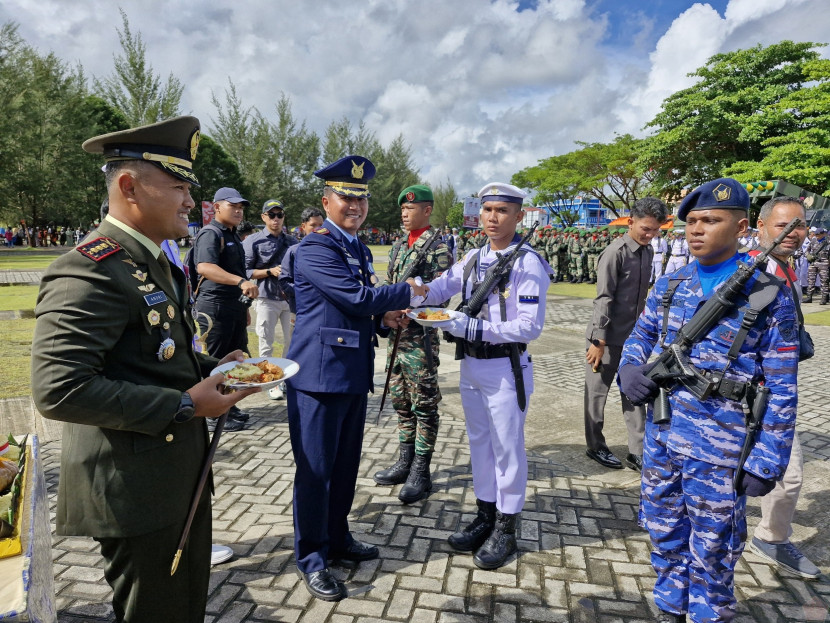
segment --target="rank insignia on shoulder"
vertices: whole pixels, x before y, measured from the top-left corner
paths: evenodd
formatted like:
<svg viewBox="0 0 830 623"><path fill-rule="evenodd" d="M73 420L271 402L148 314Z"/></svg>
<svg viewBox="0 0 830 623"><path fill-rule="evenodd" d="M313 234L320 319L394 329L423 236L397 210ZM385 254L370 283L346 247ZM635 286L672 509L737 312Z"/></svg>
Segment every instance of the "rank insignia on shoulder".
<svg viewBox="0 0 830 623"><path fill-rule="evenodd" d="M538 304L539 302L539 296L519 295L519 303Z"/></svg>
<svg viewBox="0 0 830 623"><path fill-rule="evenodd" d="M314 230L313 229L313 233L320 234L328 234L330 233L328 229L324 227L321 227Z"/></svg>
<svg viewBox="0 0 830 623"><path fill-rule="evenodd" d="M121 249L120 245L113 240L105 237L101 237L87 243L77 246L76 250L98 263L108 256L113 254Z"/></svg>

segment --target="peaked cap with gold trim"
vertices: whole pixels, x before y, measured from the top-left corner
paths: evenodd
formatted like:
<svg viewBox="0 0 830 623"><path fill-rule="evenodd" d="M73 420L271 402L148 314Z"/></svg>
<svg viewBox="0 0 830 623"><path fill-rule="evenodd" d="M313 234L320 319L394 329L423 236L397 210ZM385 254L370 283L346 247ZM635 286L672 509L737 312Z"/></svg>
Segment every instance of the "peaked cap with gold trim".
<svg viewBox="0 0 830 623"><path fill-rule="evenodd" d="M148 125L94 137L84 142L82 148L89 153L103 154L107 162L126 160L143 160L151 163L172 175L199 187L198 181L192 170L197 153L200 135L200 121L192 116L180 116L171 119Z"/></svg>
<svg viewBox="0 0 830 623"><path fill-rule="evenodd" d="M314 172L315 176L325 181L326 186L330 187L337 193L344 196L366 198L370 197L367 182L375 176L376 169L373 163L366 157L354 155L350 155L340 159L333 163Z"/></svg>
<svg viewBox="0 0 830 623"><path fill-rule="evenodd" d="M750 206L750 198L744 186L736 180L731 178L720 178L701 185L686 195L681 202L677 215L679 220L685 221L688 213L692 211L715 209L726 209L739 210L747 212Z"/></svg>

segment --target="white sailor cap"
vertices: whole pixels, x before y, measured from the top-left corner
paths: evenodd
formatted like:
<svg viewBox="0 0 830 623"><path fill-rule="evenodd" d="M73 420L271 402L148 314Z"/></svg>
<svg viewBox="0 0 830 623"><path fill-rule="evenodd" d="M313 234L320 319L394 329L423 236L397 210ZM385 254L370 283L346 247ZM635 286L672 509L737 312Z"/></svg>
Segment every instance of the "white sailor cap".
<svg viewBox="0 0 830 623"><path fill-rule="evenodd" d="M515 186L505 183L493 182L486 185L479 191L478 195L482 204L488 201L501 201L522 204L524 199L528 194L519 188Z"/></svg>

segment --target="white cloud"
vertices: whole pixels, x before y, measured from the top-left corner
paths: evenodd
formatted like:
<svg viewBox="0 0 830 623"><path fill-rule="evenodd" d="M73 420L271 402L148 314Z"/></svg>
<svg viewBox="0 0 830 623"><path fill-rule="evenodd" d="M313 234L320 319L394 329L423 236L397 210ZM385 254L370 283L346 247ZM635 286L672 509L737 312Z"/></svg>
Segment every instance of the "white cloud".
<svg viewBox="0 0 830 623"><path fill-rule="evenodd" d="M209 101L211 90L221 97L230 77L244 103L271 117L282 91L291 97L295 116L321 135L330 122L347 116L355 125L362 119L385 142L402 133L413 148L414 161L428 181L436 183L450 179L460 193L474 192L491 178L506 180L519 169L548 156L573 150L575 140L612 141L615 132L639 132L668 94L691 83L686 76L716 52L786 39L824 40L830 23L825 0L731 0L723 18L707 4L687 4L652 50L641 48L653 21L642 15L625 16L638 27L625 48L607 41L610 14L597 15L584 0L540 0L535 8L519 11L516 1L374 0L302 3L285 0L247 2L162 0L139 0L68 2L64 0L5 0L0 7L0 21L18 21L22 37L43 51L51 50L70 64L81 62L87 74L103 78L112 71L112 55L118 53L119 3L128 14L133 32L141 31L151 65L165 78L171 71L186 84L183 110L199 116L208 131L216 113Z"/></svg>

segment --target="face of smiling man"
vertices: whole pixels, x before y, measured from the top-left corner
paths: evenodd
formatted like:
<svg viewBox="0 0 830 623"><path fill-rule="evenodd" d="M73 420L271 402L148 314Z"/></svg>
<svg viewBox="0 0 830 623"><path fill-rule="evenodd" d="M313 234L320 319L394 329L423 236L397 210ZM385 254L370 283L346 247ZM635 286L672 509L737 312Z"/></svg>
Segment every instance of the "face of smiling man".
<svg viewBox="0 0 830 623"><path fill-rule="evenodd" d="M346 232L354 236L368 216L368 198L363 197L359 198L340 195L327 188L322 198L322 204L329 220Z"/></svg>

